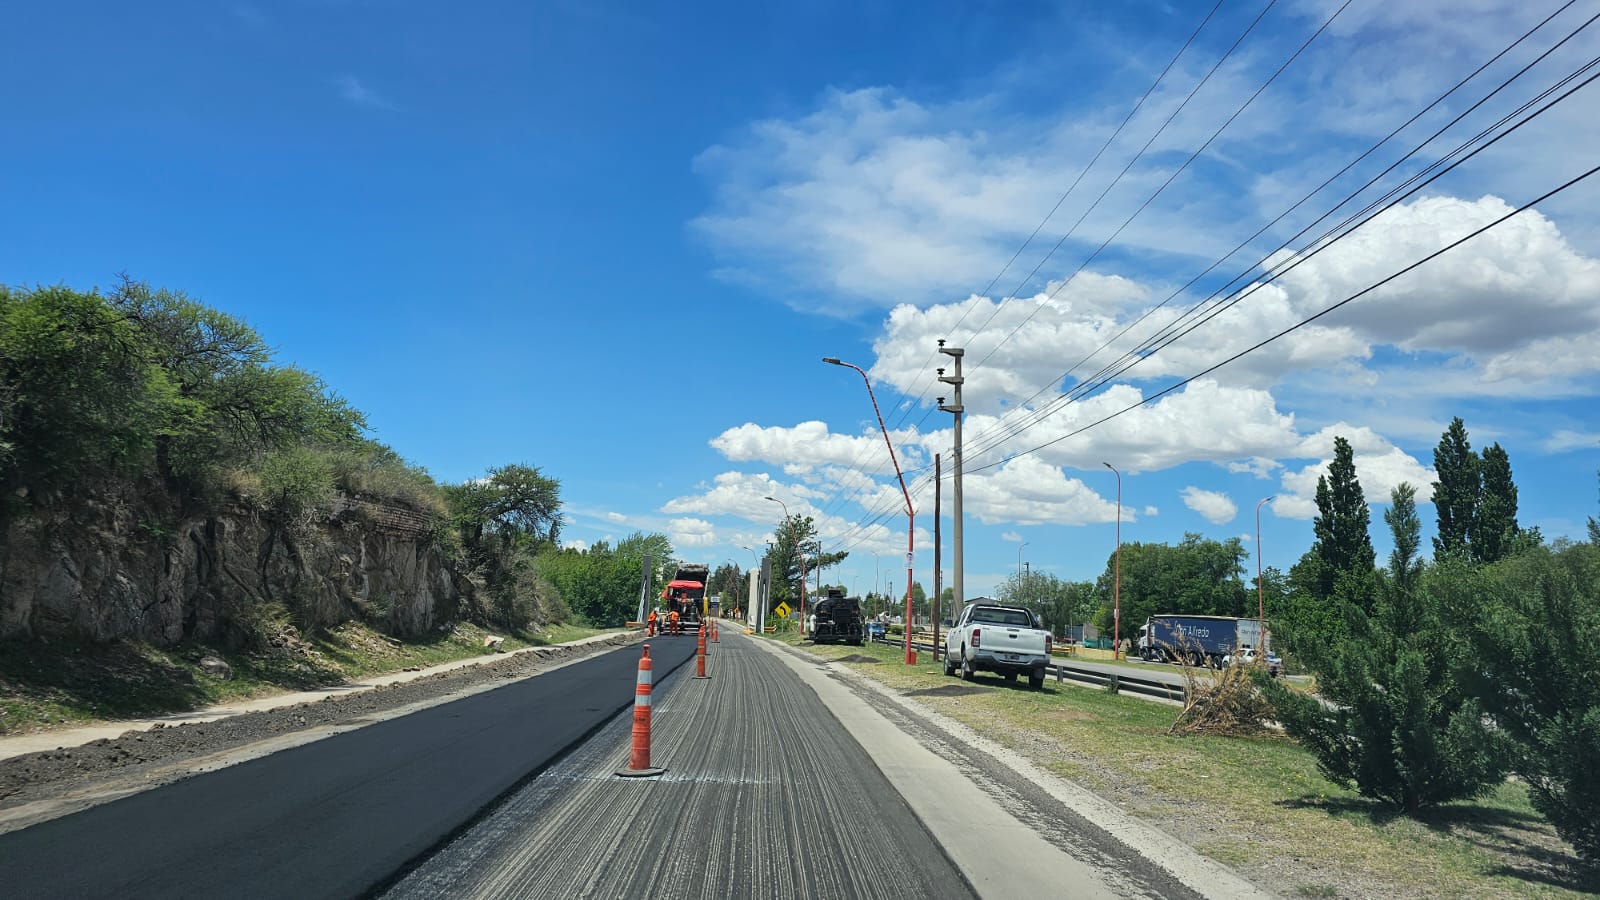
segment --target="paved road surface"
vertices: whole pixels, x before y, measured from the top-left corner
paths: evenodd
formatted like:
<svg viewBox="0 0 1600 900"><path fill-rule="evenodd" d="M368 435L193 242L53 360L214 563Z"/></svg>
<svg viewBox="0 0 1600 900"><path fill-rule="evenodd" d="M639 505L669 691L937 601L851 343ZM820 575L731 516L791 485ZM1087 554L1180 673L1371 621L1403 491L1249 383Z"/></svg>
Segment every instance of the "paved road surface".
<svg viewBox="0 0 1600 900"><path fill-rule="evenodd" d="M0 836L0 896L25 898L342 897L362 895L469 822L487 805L632 702L639 649L632 645L500 688L347 733ZM668 672L693 656L693 640L681 638L655 643L656 672Z"/></svg>
<svg viewBox="0 0 1600 900"><path fill-rule="evenodd" d="M478 897L491 898L649 897L655 900L682 898L913 898L919 900L973 897L972 889L855 740L795 673L744 635L726 635L712 649L711 680L695 681L691 664L656 688L652 761L668 769L658 780L620 779L612 773L626 762L631 716L622 716L577 751L549 769L389 892L388 898Z"/></svg>

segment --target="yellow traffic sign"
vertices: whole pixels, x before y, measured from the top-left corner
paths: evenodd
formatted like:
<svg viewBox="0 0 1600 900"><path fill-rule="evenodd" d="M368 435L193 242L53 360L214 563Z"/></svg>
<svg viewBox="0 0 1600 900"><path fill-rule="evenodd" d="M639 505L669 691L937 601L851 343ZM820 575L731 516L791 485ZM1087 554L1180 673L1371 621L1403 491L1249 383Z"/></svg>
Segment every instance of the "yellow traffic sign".
<svg viewBox="0 0 1600 900"><path fill-rule="evenodd" d="M774 615L780 618L785 618L789 617L792 611L791 607L785 602L781 602L773 609Z"/></svg>

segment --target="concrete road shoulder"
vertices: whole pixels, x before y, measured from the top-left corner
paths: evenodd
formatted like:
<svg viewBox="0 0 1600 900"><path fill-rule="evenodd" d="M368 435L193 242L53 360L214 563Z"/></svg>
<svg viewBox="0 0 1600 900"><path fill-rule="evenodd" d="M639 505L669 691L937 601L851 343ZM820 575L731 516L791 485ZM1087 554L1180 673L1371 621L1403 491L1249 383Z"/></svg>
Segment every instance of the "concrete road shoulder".
<svg viewBox="0 0 1600 900"><path fill-rule="evenodd" d="M1201 897L1268 898L1273 896L1173 837L1131 817L1085 789L1062 780L969 729L839 665L828 665L759 639L755 641L779 657L816 692L861 745L978 891L985 897L1060 896L1069 888L1071 897L1122 897L1129 889L1116 876L1067 853L1004 807L955 764L926 748L838 680L843 678L915 717L936 720L934 724L1030 782Z"/></svg>

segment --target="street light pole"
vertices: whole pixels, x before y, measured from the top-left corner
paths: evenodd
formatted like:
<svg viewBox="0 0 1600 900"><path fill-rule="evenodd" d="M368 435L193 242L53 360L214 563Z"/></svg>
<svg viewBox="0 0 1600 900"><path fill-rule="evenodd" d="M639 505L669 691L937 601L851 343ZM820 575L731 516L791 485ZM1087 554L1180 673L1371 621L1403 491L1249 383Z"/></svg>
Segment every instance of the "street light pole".
<svg viewBox="0 0 1600 900"><path fill-rule="evenodd" d="M886 427L883 422L868 375L859 367L835 358L824 357L823 362L853 369L863 378L893 464L902 491L908 517L908 531L906 560L907 574L905 603L904 650L906 665L914 665L915 659L911 641L912 621L912 592L914 569L914 510Z"/></svg>
<svg viewBox="0 0 1600 900"><path fill-rule="evenodd" d="M1120 630L1120 554L1121 550L1120 529L1121 487L1120 472L1108 462L1103 462L1105 466L1113 471L1116 476L1117 486L1116 543L1114 570L1114 660L1121 659Z"/></svg>
<svg viewBox="0 0 1600 900"><path fill-rule="evenodd" d="M799 606L801 640L805 638L806 572L804 558L804 549L800 544L799 536L797 532L797 523L789 514L785 502L767 495L766 500L779 503L784 511L786 520L790 526L792 544L799 556L800 569Z"/></svg>
<svg viewBox="0 0 1600 900"><path fill-rule="evenodd" d="M1266 643L1266 632L1264 624L1264 587L1262 579L1262 560L1261 537L1260 514L1262 506L1275 498L1270 496L1259 501L1255 509L1256 519L1256 552L1258 563L1258 621L1259 635L1258 640L1260 644L1258 651L1264 661L1267 650Z"/></svg>
<svg viewBox="0 0 1600 900"><path fill-rule="evenodd" d="M1017 592L1019 602L1022 590L1022 579L1023 575L1022 568L1022 550L1027 546L1029 542L1023 542L1019 545L1018 552L1018 556L1017 575L1018 579Z"/></svg>

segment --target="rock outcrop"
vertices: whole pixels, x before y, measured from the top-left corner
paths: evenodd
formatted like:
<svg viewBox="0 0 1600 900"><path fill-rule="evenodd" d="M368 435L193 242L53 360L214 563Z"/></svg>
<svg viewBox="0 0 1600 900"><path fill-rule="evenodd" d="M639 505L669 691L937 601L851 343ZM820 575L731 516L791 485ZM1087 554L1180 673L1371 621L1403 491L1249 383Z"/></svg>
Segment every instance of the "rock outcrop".
<svg viewBox="0 0 1600 900"><path fill-rule="evenodd" d="M173 514L168 499L129 495L97 497L11 520L0 535L0 637L61 634L98 641L131 638L164 645L188 638L237 645L251 641L264 614L281 608L302 626L331 625L357 616L399 637L420 634L453 617L459 601L473 586L452 572L429 531L427 518L411 509L343 497L329 516L292 526L268 521L242 507L185 516Z"/></svg>

